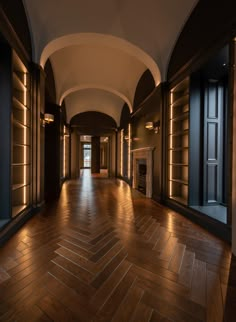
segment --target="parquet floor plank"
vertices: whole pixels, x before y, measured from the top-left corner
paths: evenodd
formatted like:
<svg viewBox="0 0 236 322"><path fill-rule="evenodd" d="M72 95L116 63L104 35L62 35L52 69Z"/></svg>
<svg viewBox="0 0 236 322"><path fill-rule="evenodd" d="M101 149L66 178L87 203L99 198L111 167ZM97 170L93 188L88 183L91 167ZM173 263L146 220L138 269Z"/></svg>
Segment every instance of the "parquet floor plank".
<svg viewBox="0 0 236 322"><path fill-rule="evenodd" d="M123 261L113 273L99 289L92 298L91 301L92 306L95 308L95 311L98 311L105 303L114 291L115 290L117 286L130 269L131 265L128 261Z"/></svg>
<svg viewBox="0 0 236 322"><path fill-rule="evenodd" d="M86 247L82 242L82 244L76 239L72 237L70 237L66 235L62 235L61 237L61 241L59 242L58 243L59 246L62 240L62 242L73 244L72 245L77 248L77 252L82 256L88 259L88 258L92 256L94 254L90 251L89 250L90 246L86 245Z"/></svg>
<svg viewBox="0 0 236 322"><path fill-rule="evenodd" d="M75 320L76 318L64 305L51 295L48 294L40 300L38 304L38 306L48 317L54 321L62 322Z"/></svg>
<svg viewBox="0 0 236 322"><path fill-rule="evenodd" d="M119 240L118 238L114 237L113 236L111 240L109 235L109 240L100 250L90 257L90 259L91 261L96 262L108 252Z"/></svg>
<svg viewBox="0 0 236 322"><path fill-rule="evenodd" d="M111 321L117 309L120 305L122 301L133 284L135 280L136 276L129 270L127 273L119 283L112 294L111 295L106 302L101 308L97 314L96 319L96 321L103 321L103 322L107 321L107 322Z"/></svg>
<svg viewBox="0 0 236 322"><path fill-rule="evenodd" d="M53 263L59 266L68 271L75 276L79 276L80 279L86 283L90 283L93 277L93 275L88 271L82 267L72 262L66 258L61 256L58 256L53 259Z"/></svg>
<svg viewBox="0 0 236 322"><path fill-rule="evenodd" d="M89 301L85 304L84 302L80 302L80 297L78 297L76 292L72 289L67 286L56 279L50 274L48 274L47 279L45 286L49 292L48 294L52 294L53 298L57 306L57 303L61 303L63 307L67 308L69 311L69 315L71 312L71 321L84 321L82 322L90 321L93 315L93 308L89 305ZM70 321L70 320L67 316L67 320ZM48 314L50 318L52 317ZM44 311L42 308L41 309Z"/></svg>
<svg viewBox="0 0 236 322"><path fill-rule="evenodd" d="M48 272L57 279L66 285L70 288L74 289L77 293L77 294L81 295L81 301L83 301L87 302L93 295L95 291L95 289L89 284L84 283L82 280L75 276L71 274L67 271L57 265L53 265L53 266L49 268Z"/></svg>
<svg viewBox="0 0 236 322"><path fill-rule="evenodd" d="M91 283L91 285L97 289L108 279L111 274L120 264L127 256L127 252L123 249L121 249L120 252L117 253L115 257L113 257L109 263L105 267L95 278Z"/></svg>
<svg viewBox="0 0 236 322"><path fill-rule="evenodd" d="M171 237L168 240L168 241L164 247L162 247L160 253L159 258L161 259L169 262L171 259L175 251L176 246L177 242L177 238Z"/></svg>
<svg viewBox="0 0 236 322"><path fill-rule="evenodd" d="M152 217L149 225L145 230L143 233L143 235L145 239L149 239L152 234L155 230L158 225L156 221L155 221Z"/></svg>
<svg viewBox="0 0 236 322"><path fill-rule="evenodd" d="M137 306L132 318L131 322L149 322L151 318L153 312L152 308L151 308L140 301Z"/></svg>
<svg viewBox="0 0 236 322"><path fill-rule="evenodd" d="M195 259L195 255L194 253L187 250L186 250L183 258L178 279L178 281L181 285L185 286L189 289L190 289L192 281L193 271L193 267Z"/></svg>
<svg viewBox="0 0 236 322"><path fill-rule="evenodd" d="M191 294L190 299L197 303L198 303L203 306L206 306L206 289L207 291L206 284L206 263L203 262L197 259L195 259L193 270L193 274L191 290Z"/></svg>
<svg viewBox="0 0 236 322"><path fill-rule="evenodd" d="M158 297L152 293L146 291L144 294L142 301L147 305L151 307L159 313L164 317L171 320L171 321L180 322L184 321L188 322L189 321L194 322L198 322L202 321L198 319L189 314L175 306L170 302L162 299Z"/></svg>
<svg viewBox="0 0 236 322"><path fill-rule="evenodd" d="M218 274L215 273L210 271L207 271L207 321L210 322L210 321L221 322L223 321L223 315L224 311L223 306L223 298L222 291Z"/></svg>
<svg viewBox="0 0 236 322"><path fill-rule="evenodd" d="M129 290L127 294L116 312L112 320L114 322L123 322L130 321L132 317L132 315L136 308L144 292L142 289L134 284Z"/></svg>
<svg viewBox="0 0 236 322"><path fill-rule="evenodd" d="M153 248L153 250L158 251L156 252L161 252L165 247L171 236L171 235L163 226L162 228L161 226L160 231L159 237Z"/></svg>
<svg viewBox="0 0 236 322"><path fill-rule="evenodd" d="M97 273L97 270L93 262L90 261L85 258L82 257L78 254L74 252L69 249L62 247L61 247L56 250L55 249L55 253L65 258L75 264L81 267L93 275Z"/></svg>
<svg viewBox="0 0 236 322"><path fill-rule="evenodd" d="M176 272L174 273L179 273L179 272L182 262L186 247L185 245L177 243L176 248L175 247L174 253L170 261L168 269L171 271Z"/></svg>
<svg viewBox="0 0 236 322"><path fill-rule="evenodd" d="M173 322L173 320L168 319L165 317L164 317L157 312L158 311L153 311L150 321L151 322Z"/></svg>
<svg viewBox="0 0 236 322"><path fill-rule="evenodd" d="M188 299L184 296L179 294L175 291L171 291L164 287L159 286L147 280L142 279L138 278L137 285L143 289L147 290L148 292L157 298L171 304L178 308L182 310L194 318L196 318L204 322L206 313L204 308Z"/></svg>

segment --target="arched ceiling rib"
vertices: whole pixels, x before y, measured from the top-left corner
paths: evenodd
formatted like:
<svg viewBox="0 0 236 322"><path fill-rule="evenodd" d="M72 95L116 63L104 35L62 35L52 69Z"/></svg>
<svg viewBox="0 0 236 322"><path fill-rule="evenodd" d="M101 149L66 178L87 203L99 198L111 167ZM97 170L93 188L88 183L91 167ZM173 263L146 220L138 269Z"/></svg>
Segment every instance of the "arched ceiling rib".
<svg viewBox="0 0 236 322"><path fill-rule="evenodd" d="M131 114L132 110L132 105L130 101L123 95L117 91L112 88L101 85L99 86L95 85L97 84L88 84L78 85L75 87L70 88L69 90L64 93L65 94L61 96L61 100L59 101L59 105L61 105L63 101L69 94L79 91L83 90L90 89L102 90L111 93L109 94L113 94L118 97L124 102L128 105Z"/></svg>
<svg viewBox="0 0 236 322"><path fill-rule="evenodd" d="M144 64L146 68L150 70L157 85L159 84L161 78L160 71L155 61L145 52L138 47L123 39L109 35L93 33L80 33L78 34L72 34L55 39L46 45L42 52L40 60L40 64L43 68L48 58L52 56L56 52L61 49L68 47L81 46L89 46L92 44L101 47L108 47L108 46L112 49L116 49L124 55L125 54L135 58Z"/></svg>
<svg viewBox="0 0 236 322"><path fill-rule="evenodd" d="M53 69L56 86L57 103L61 104L64 98L69 122L71 117L80 111L92 109L105 112L116 120L118 125L122 106L127 103L131 112L136 87L140 78L145 71L149 69L157 85L165 79L169 58L177 38L185 22L198 0L169 0L115 0L102 0L98 1L90 0L43 0L39 1L23 0L30 25L33 47L33 60L44 68L47 59L50 59Z"/></svg>
<svg viewBox="0 0 236 322"><path fill-rule="evenodd" d="M107 114L113 118L118 127L120 122L120 116L124 103L122 99L118 96L104 90L98 89L93 89L85 89L74 92L70 94L65 98L65 102L67 107L67 117L69 120L78 113L82 113L88 111L88 110Z"/></svg>

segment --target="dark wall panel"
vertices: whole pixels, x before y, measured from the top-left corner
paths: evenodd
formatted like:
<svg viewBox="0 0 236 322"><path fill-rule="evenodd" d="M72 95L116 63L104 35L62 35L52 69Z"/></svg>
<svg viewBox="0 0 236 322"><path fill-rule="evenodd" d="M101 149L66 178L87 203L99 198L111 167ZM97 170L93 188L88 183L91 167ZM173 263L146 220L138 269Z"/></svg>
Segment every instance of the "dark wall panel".
<svg viewBox="0 0 236 322"><path fill-rule="evenodd" d="M1 96L0 105L0 134L1 138L0 143L0 205L1 212L0 217L2 219L10 218L11 214L11 111L12 91L11 82L12 84L11 74L12 76L11 48L4 44L0 44L0 71L1 69L0 78L0 98Z"/></svg>
<svg viewBox="0 0 236 322"><path fill-rule="evenodd" d="M198 4L192 13L183 30L172 53L169 65L167 77L168 81L181 72L182 68L196 69L198 64L202 63L211 53L217 49L230 39L230 38L235 36L236 29L235 6L235 0L219 1L212 0L202 1L200 0Z"/></svg>
<svg viewBox="0 0 236 322"><path fill-rule="evenodd" d="M99 136L96 136L92 137L92 152L91 169L91 173L100 173L100 138Z"/></svg>
<svg viewBox="0 0 236 322"><path fill-rule="evenodd" d="M150 71L147 69L143 74L140 79L136 88L133 105L133 111L137 111L136 110L139 106L152 92L155 88L155 82L153 77Z"/></svg>
<svg viewBox="0 0 236 322"><path fill-rule="evenodd" d="M54 103L55 105L56 101L56 91L55 84L54 75L51 63L50 62L48 59L45 65L45 69L44 69L46 77L45 78L45 98L47 102Z"/></svg>
<svg viewBox="0 0 236 322"><path fill-rule="evenodd" d="M50 113L54 115L54 122L50 124L45 124L45 200L47 201L52 200L58 197L60 193L61 184L60 169L60 130L61 132L60 108L58 105L46 103L45 109L45 113Z"/></svg>
<svg viewBox="0 0 236 322"><path fill-rule="evenodd" d="M7 39L10 43L12 39L12 36L9 31L7 24L4 24L4 19L1 15L1 8L3 12L4 12L17 35L21 42L29 57L32 57L32 51L30 31L29 32L28 22L23 4L21 0L0 0L0 9L1 31L6 38L11 38L11 39Z"/></svg>
<svg viewBox="0 0 236 322"><path fill-rule="evenodd" d="M121 114L120 123L120 127L122 128L126 128L128 123L130 122L130 111L128 105L125 103L122 110Z"/></svg>

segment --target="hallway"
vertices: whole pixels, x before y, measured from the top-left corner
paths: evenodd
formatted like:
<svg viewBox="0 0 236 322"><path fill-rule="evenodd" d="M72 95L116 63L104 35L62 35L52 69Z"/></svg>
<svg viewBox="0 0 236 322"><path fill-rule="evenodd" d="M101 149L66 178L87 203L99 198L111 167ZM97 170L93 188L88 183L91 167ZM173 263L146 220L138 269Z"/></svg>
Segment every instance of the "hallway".
<svg viewBox="0 0 236 322"><path fill-rule="evenodd" d="M69 181L64 184L59 201L49 206L26 223L0 250L0 321L132 321L136 322L155 321L223 321L224 303L226 298L228 278L231 260L231 253L228 245L178 214L131 189L124 181L108 179L97 175L93 177L84 174L79 180ZM229 313L227 321L234 317ZM232 304L229 309L235 310Z"/></svg>

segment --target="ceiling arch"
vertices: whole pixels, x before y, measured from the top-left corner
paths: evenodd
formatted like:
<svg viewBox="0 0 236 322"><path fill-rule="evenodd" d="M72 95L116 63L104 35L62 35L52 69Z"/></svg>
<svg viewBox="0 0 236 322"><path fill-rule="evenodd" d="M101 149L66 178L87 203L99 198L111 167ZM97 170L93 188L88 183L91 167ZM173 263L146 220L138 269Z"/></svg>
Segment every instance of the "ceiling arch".
<svg viewBox="0 0 236 322"><path fill-rule="evenodd" d="M116 122L111 117L106 114L100 112L92 111L86 112L78 113L71 119L70 124L72 128L76 128L77 132L77 133L85 135L100 135L98 136L108 135L113 132L116 131L117 127Z"/></svg>
<svg viewBox="0 0 236 322"><path fill-rule="evenodd" d="M117 127L120 123L120 117L121 113L124 103L123 99L116 95L103 89L91 88L84 88L71 93L65 97L65 101L67 113L67 122L69 123L72 118L79 113L82 113L88 111L93 111L102 113L108 115L115 120Z"/></svg>
<svg viewBox="0 0 236 322"><path fill-rule="evenodd" d="M160 71L156 63L153 58L148 55L148 54L138 47L127 41L123 39L110 35L91 33L80 33L78 34L72 34L60 37L52 41L46 45L42 52L41 56L39 60L40 65L44 68L47 59L57 51L64 48L72 46L82 46L91 45L91 44L113 48L123 52L135 58L141 62L149 69L152 74L157 86L160 82L161 78Z"/></svg>
<svg viewBox="0 0 236 322"><path fill-rule="evenodd" d="M61 96L59 103L59 105L62 105L63 100L69 95L73 93L81 90L92 89L102 90L113 94L116 96L120 97L123 102L127 104L131 114L132 112L132 103L121 93L112 88L101 85L100 86L93 84L82 84L84 85L79 85L69 89Z"/></svg>

